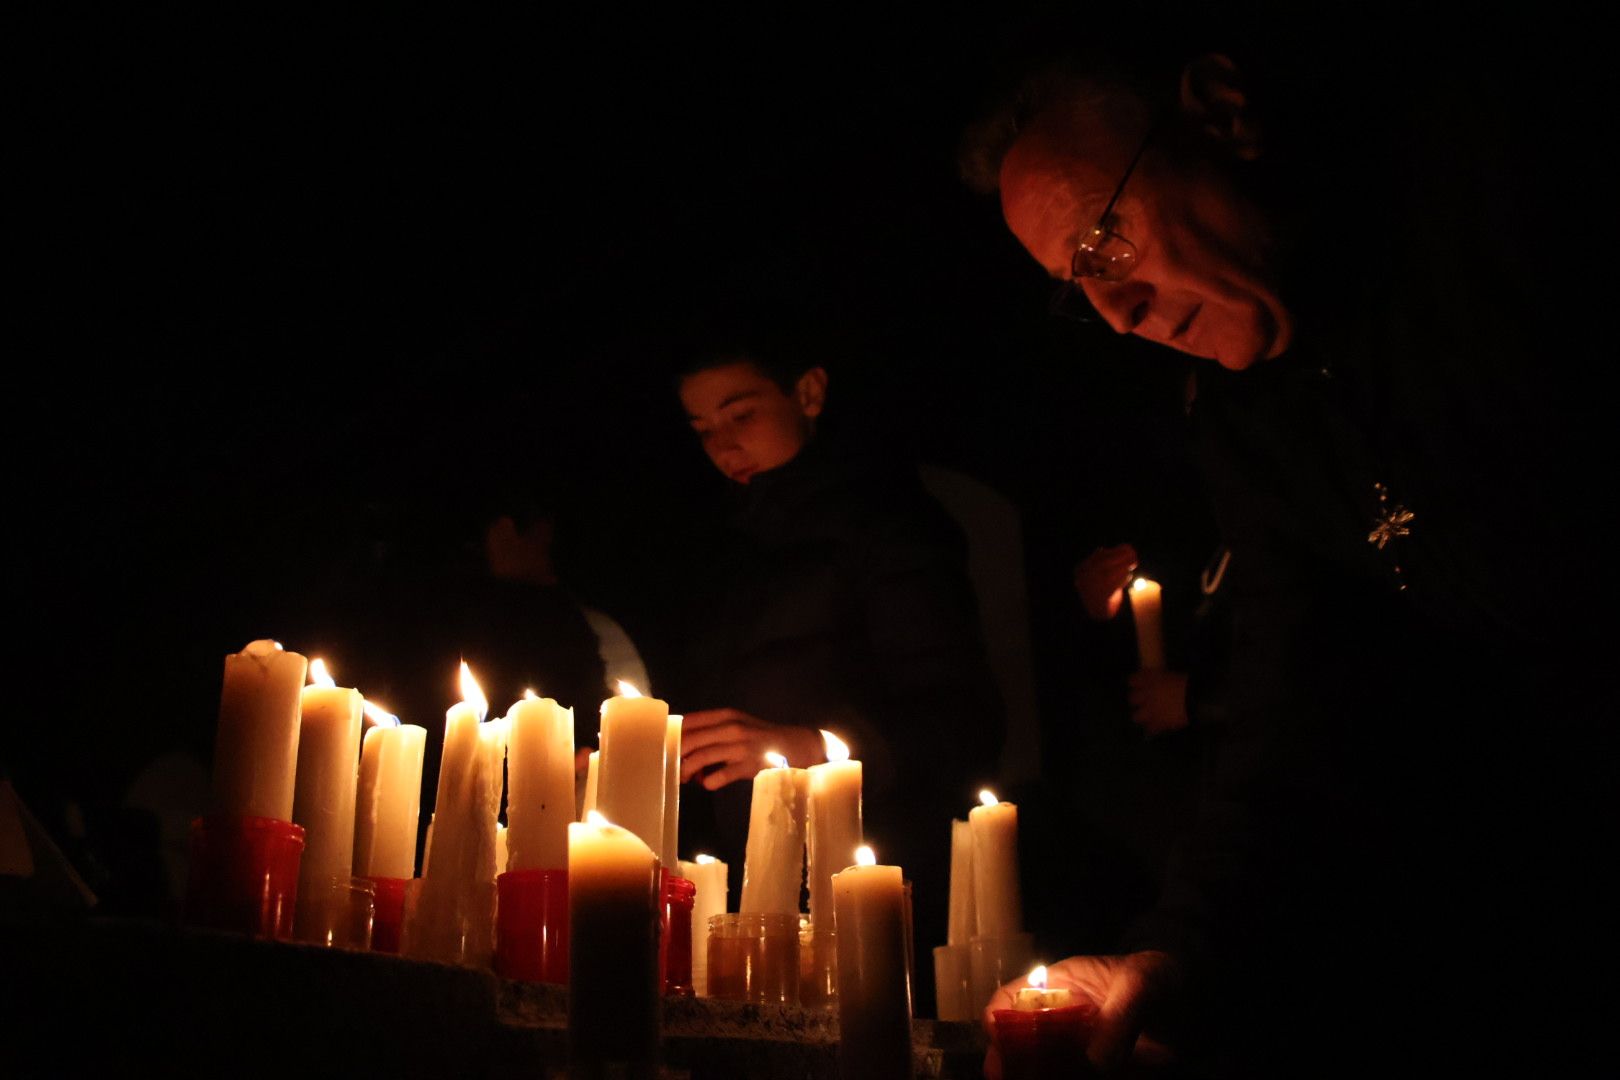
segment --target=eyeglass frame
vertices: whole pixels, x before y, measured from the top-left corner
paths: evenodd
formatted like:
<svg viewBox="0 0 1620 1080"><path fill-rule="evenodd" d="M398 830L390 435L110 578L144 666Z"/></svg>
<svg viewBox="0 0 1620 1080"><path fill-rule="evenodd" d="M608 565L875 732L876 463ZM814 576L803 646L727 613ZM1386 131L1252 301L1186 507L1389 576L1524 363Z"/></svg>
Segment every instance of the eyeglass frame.
<svg viewBox="0 0 1620 1080"><path fill-rule="evenodd" d="M1126 280L1135 269L1137 248L1130 239L1108 225L1114 209L1142 157L1158 133L1158 125L1154 124L1150 128L1135 152L1097 221L1077 242L1070 264L1070 283L1076 283L1087 278L1115 282ZM1081 268L1081 259L1086 256L1096 256L1102 244L1115 237L1125 245L1131 256L1129 263L1118 276L1110 276L1104 272ZM1093 238L1098 238L1098 243L1087 244ZM1115 259L1108 259L1107 265L1113 265Z"/></svg>

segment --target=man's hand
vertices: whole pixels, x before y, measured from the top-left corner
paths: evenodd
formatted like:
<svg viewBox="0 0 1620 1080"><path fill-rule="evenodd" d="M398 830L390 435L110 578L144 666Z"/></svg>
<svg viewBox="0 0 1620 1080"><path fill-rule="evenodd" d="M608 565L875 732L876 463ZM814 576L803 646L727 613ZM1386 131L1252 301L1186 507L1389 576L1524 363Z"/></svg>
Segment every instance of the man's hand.
<svg viewBox="0 0 1620 1080"><path fill-rule="evenodd" d="M1142 1064L1162 1063L1170 1058L1167 1048L1142 1035L1144 1028L1154 1023L1173 1002L1180 976L1168 953L1150 951L1118 956L1076 956L1048 967L1048 987L1066 988L1098 1005L1100 1012L1086 1053L1093 1066L1111 1072L1133 1059ZM982 1016L986 1029L994 1035L993 1011L1012 1008L1016 991L1028 984L1022 978L997 990ZM984 1066L987 1078L1001 1080L1000 1059L993 1043Z"/></svg>
<svg viewBox="0 0 1620 1080"><path fill-rule="evenodd" d="M684 782L709 769L701 781L708 790L716 790L735 781L751 778L760 770L769 766L763 755L770 750L784 755L793 767L805 767L825 761L823 740L818 732L808 728L772 724L744 712L729 708L686 713L682 727L682 763L681 778Z"/></svg>
<svg viewBox="0 0 1620 1080"><path fill-rule="evenodd" d="M1137 565L1138 555L1129 543L1094 550L1074 568L1074 586L1083 608L1094 621L1108 621L1117 615L1123 603L1123 589Z"/></svg>
<svg viewBox="0 0 1620 1080"><path fill-rule="evenodd" d="M1150 736L1187 728L1189 720L1186 707L1187 677L1185 673L1160 670L1141 670L1128 675L1128 698L1132 721L1141 727Z"/></svg>

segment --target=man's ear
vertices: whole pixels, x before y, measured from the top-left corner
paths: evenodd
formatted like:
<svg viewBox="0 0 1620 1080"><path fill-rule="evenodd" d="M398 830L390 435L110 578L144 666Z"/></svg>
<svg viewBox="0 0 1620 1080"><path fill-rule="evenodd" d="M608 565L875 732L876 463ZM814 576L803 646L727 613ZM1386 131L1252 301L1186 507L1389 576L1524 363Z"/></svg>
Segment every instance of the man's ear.
<svg viewBox="0 0 1620 1080"><path fill-rule="evenodd" d="M1202 133L1239 160L1255 160L1261 155L1263 147L1260 126L1255 118L1246 79L1229 57L1212 53L1195 58L1184 67L1181 78L1180 99L1182 112Z"/></svg>
<svg viewBox="0 0 1620 1080"><path fill-rule="evenodd" d="M812 419L818 417L823 410L829 376L823 367L815 366L804 372L799 378L795 386L795 399L805 417Z"/></svg>

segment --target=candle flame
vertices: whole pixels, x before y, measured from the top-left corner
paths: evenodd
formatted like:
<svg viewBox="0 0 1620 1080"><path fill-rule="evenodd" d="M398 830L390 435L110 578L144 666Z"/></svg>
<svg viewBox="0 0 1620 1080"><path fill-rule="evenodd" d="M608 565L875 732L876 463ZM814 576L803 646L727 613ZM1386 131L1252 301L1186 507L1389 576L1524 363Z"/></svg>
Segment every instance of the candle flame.
<svg viewBox="0 0 1620 1080"><path fill-rule="evenodd" d="M384 727L399 727L400 723L398 717L388 712L384 707L370 700L363 701L364 714L374 725Z"/></svg>
<svg viewBox="0 0 1620 1080"><path fill-rule="evenodd" d="M823 737L828 762L843 762L850 760L850 749L844 742L831 732L822 729L821 733Z"/></svg>
<svg viewBox="0 0 1620 1080"><path fill-rule="evenodd" d="M788 762L785 756L773 751L765 753L764 757L773 768L788 768Z"/></svg>
<svg viewBox="0 0 1620 1080"><path fill-rule="evenodd" d="M982 805L988 807L998 805L999 801L997 797L988 789L982 789L979 796Z"/></svg>
<svg viewBox="0 0 1620 1080"><path fill-rule="evenodd" d="M1136 577L1131 584L1131 591L1136 592L1142 592L1155 583L1148 579L1141 577Z"/></svg>
<svg viewBox="0 0 1620 1080"><path fill-rule="evenodd" d="M532 688L526 688L523 693L524 700L535 700L539 697Z"/></svg>
<svg viewBox="0 0 1620 1080"><path fill-rule="evenodd" d="M1039 965L1032 970L1027 977L1027 982L1028 986L1038 989L1043 989L1047 988L1048 973L1046 965Z"/></svg>
<svg viewBox="0 0 1620 1080"><path fill-rule="evenodd" d="M608 826L612 824L600 813L596 809L587 810L586 820L589 824L597 826Z"/></svg>
<svg viewBox="0 0 1620 1080"><path fill-rule="evenodd" d="M488 702L466 662L462 660L460 668L460 688L463 701L473 706L481 723L486 718L488 710Z"/></svg>
<svg viewBox="0 0 1620 1080"><path fill-rule="evenodd" d="M714 856L706 854L698 854L695 858L695 862L700 865L707 865L717 863L719 860Z"/></svg>
<svg viewBox="0 0 1620 1080"><path fill-rule="evenodd" d="M874 866L878 864L873 849L869 846L864 845L856 849L855 855L856 865L863 866Z"/></svg>
<svg viewBox="0 0 1620 1080"><path fill-rule="evenodd" d="M617 691L619 695L628 698L640 698L644 696L634 685L625 680L617 680Z"/></svg>
<svg viewBox="0 0 1620 1080"><path fill-rule="evenodd" d="M315 658L309 665L308 673L310 681L314 685L326 688L335 688L336 684L330 673L323 659Z"/></svg>

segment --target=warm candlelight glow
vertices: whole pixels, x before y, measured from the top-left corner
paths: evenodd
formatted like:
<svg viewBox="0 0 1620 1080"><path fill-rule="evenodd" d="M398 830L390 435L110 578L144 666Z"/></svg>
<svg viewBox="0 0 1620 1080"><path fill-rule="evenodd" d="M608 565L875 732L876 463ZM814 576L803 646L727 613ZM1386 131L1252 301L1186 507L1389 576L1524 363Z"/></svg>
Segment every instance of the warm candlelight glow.
<svg viewBox="0 0 1620 1080"><path fill-rule="evenodd" d="M463 701L473 706L481 723L488 713L488 702L466 662L462 660L460 670L460 688Z"/></svg>
<svg viewBox="0 0 1620 1080"><path fill-rule="evenodd" d="M1027 982L1028 986L1039 989L1046 989L1048 974L1046 966L1039 965L1032 970L1027 978Z"/></svg>
<svg viewBox="0 0 1620 1080"><path fill-rule="evenodd" d="M716 857L705 854L700 854L695 857L695 862L700 865L706 865L715 863L719 861Z"/></svg>
<svg viewBox="0 0 1620 1080"><path fill-rule="evenodd" d="M785 756L773 751L765 753L764 757L772 767L782 769L788 767L788 762Z"/></svg>
<svg viewBox="0 0 1620 1080"><path fill-rule="evenodd" d="M856 849L856 865L863 866L873 866L877 865L876 857L873 849L869 846L864 845Z"/></svg>
<svg viewBox="0 0 1620 1080"><path fill-rule="evenodd" d="M644 696L634 685L624 680L617 680L617 691L620 696L631 698L640 698Z"/></svg>
<svg viewBox="0 0 1620 1080"><path fill-rule="evenodd" d="M982 805L988 807L998 805L999 801L997 797L988 789L982 789L979 796Z"/></svg>
<svg viewBox="0 0 1620 1080"><path fill-rule="evenodd" d="M539 697L532 688L526 688L523 693L524 700L535 700Z"/></svg>
<svg viewBox="0 0 1620 1080"><path fill-rule="evenodd" d="M399 719L377 703L368 700L363 702L363 708L365 715L375 726L386 727L400 727Z"/></svg>
<svg viewBox="0 0 1620 1080"><path fill-rule="evenodd" d="M316 658L310 662L308 674L311 684L327 688L336 688L336 683L330 674L327 667L322 659Z"/></svg>
<svg viewBox="0 0 1620 1080"><path fill-rule="evenodd" d="M597 826L606 826L611 824L603 815L594 809L587 811L586 817L587 823Z"/></svg>
<svg viewBox="0 0 1620 1080"><path fill-rule="evenodd" d="M1152 583L1147 579L1138 577L1133 580L1131 586L1132 592L1141 592L1150 587Z"/></svg>
<svg viewBox="0 0 1620 1080"><path fill-rule="evenodd" d="M824 739L826 755L828 762L841 762L848 761L850 757L850 749L843 741L830 732L823 729L821 733Z"/></svg>

